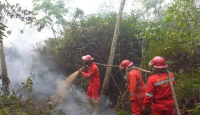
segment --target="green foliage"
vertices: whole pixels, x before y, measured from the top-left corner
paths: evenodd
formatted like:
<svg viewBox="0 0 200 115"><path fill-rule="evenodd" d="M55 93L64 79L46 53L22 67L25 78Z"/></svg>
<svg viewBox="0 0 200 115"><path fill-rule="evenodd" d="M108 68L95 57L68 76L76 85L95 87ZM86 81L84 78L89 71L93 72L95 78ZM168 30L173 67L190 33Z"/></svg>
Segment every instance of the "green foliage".
<svg viewBox="0 0 200 115"><path fill-rule="evenodd" d="M193 115L197 115L195 114L199 112L199 106L198 102L200 101L200 72L198 70L200 69L196 70L196 72L192 73L180 74L181 72L175 74L176 78L176 86L175 88L179 102L179 107L180 105L182 109L183 107L189 109L191 109L189 112L194 113ZM192 108L197 108L195 109Z"/></svg>
<svg viewBox="0 0 200 115"><path fill-rule="evenodd" d="M48 103L50 102L49 97L45 97L41 96L33 90L33 83L31 78L28 78L27 81L22 83L22 86L21 86L16 89L12 91L10 95L1 95L0 98L0 103L1 101L0 108L0 114L3 115L52 115L58 112L63 114L60 115L66 115L60 110L54 110L56 106L56 105Z"/></svg>
<svg viewBox="0 0 200 115"><path fill-rule="evenodd" d="M200 103L198 103L197 105L196 103L196 107L197 108L187 111L193 115L195 115L200 114Z"/></svg>
<svg viewBox="0 0 200 115"><path fill-rule="evenodd" d="M11 19L17 19L28 24L29 23L31 23L33 18L32 15L32 11L28 11L27 9L22 9L22 8L17 2L14 6L14 4L9 4L9 2L5 1L4 2L0 2L0 22L1 22L0 26L0 34L2 34L2 30L1 32L2 28L1 28L2 26L3 28L2 23L5 25L7 25L7 21ZM7 32L8 36L9 35L12 33L9 29ZM20 30L21 33L23 33L23 30Z"/></svg>
<svg viewBox="0 0 200 115"><path fill-rule="evenodd" d="M7 37L4 35L5 28L7 28L4 24L0 22L0 36L2 36L4 36ZM0 37L0 38L1 39L3 38Z"/></svg>
<svg viewBox="0 0 200 115"><path fill-rule="evenodd" d="M51 38L45 41L45 45L39 45L35 49L37 55L41 56L46 64L52 62L56 62L57 66L65 70L73 72L80 68L84 66L84 64L81 59L82 56L89 54L93 56L96 62L107 63L110 52L110 48L112 40L117 17L117 13L109 13L105 15L93 14L81 17L75 15L76 20L74 20L71 22L67 22L63 23L63 27L65 27L64 37L55 39ZM140 63L141 52L141 48L137 38L134 33L141 33L137 26L138 17L134 17L134 15L124 14L124 17L122 18L120 32L118 37L118 41L116 49L116 53L115 57L114 64L119 64L122 60L127 59L133 60L135 65ZM88 78L77 78L73 83L87 90L88 82ZM114 68L113 75L117 83L121 87L125 89L124 85L120 82L124 79L122 78L118 68ZM112 79L109 87L112 89L112 94L109 94L113 101L118 98L119 92L114 83ZM101 77L101 82L103 82L103 78L105 70L104 66L99 66L99 69ZM33 66L36 67L41 63L39 59L38 61L34 61Z"/></svg>
<svg viewBox="0 0 200 115"><path fill-rule="evenodd" d="M155 22L150 22L148 26L152 29L148 30L149 31L142 36L148 40L148 44L149 48L148 49L145 53L148 60L152 59L154 56L159 55L164 57L168 60L172 62L171 66L178 66L176 70L173 71L177 71L180 69L184 69L185 72L190 72L195 67L197 63L196 62L199 55L198 49L199 45L199 40L200 32L198 31L200 27L199 23L198 25L200 19L198 15L200 12L196 6L194 5L194 1L175 1L165 12L164 19L162 22L158 23L154 21ZM183 65L188 65L189 67L185 66Z"/></svg>
<svg viewBox="0 0 200 115"><path fill-rule="evenodd" d="M3 30L4 32L6 27L1 21L0 23L0 36L4 36ZM3 7L0 7L0 14L2 11ZM1 18L3 17L0 16L0 20L3 20ZM1 6L1 1L0 4Z"/></svg>
<svg viewBox="0 0 200 115"><path fill-rule="evenodd" d="M56 24L60 24L65 20L64 17L68 13L68 9L66 7L65 9L65 4L61 1L60 0L56 1L50 0L33 0L33 7L34 5L33 11L35 15L41 14L39 15L43 14L43 17L36 19L35 18L35 23L38 27L39 25L38 31L42 31L40 30L44 28L44 27L48 27L52 28L53 31L56 31L53 28L54 25Z"/></svg>
<svg viewBox="0 0 200 115"><path fill-rule="evenodd" d="M117 115L129 115L129 113L127 111L121 110L117 112Z"/></svg>
<svg viewBox="0 0 200 115"><path fill-rule="evenodd" d="M163 56L167 61L172 72L176 72L176 90L181 108L186 107L188 109L198 108L190 111L191 113L195 111L197 114L199 105L194 105L199 102L200 88L199 78L200 75L196 69L200 65L199 61L200 51L199 53L200 44L199 39L200 33L199 29L200 27L199 22L200 18L199 16L200 12L199 7L195 5L195 1L181 0L175 1L169 6L165 8L162 8L163 0L159 0L149 1L145 0L146 8L147 11L132 12L131 14L123 14L120 28L119 37L116 49L114 64L119 64L124 59L129 59L133 61L135 65L140 64L142 60L145 65L156 55ZM116 13L112 12L104 15L97 14L93 14L85 16L83 10L77 9L71 22L63 22L62 24L64 28L64 36L57 39L51 39L45 40L45 44L35 48L35 51L48 63L53 61L61 68L63 68L69 71L74 71L83 66L81 58L84 55L89 54L93 56L96 62L107 63L110 52L110 48L117 16ZM109 95L113 103L116 104L117 96L119 96L119 92L111 79L109 89ZM124 90L124 86L121 82L123 79L118 69L113 68L112 74L116 82L121 89ZM76 79L76 84L82 87L86 88L87 84L86 79ZM152 19L145 19L149 16L146 12L150 11L152 9L154 11L150 13L155 17ZM101 76L104 76L105 72L105 68L100 66L99 67ZM120 110L118 114L126 114L126 111ZM103 82L103 77L101 77L101 82Z"/></svg>
<svg viewBox="0 0 200 115"><path fill-rule="evenodd" d="M110 49L111 41L112 41L113 33L116 21L116 15L115 13L111 13L103 16L96 14L98 15L91 15L83 17L81 21L77 21L75 20L71 22L66 22L64 26L65 27L65 34L64 38L60 39L49 39L45 41L45 45L43 46L38 46L37 51L43 53L44 56L50 58L54 60L63 67L64 67L69 70L73 71L81 67L82 63L81 58L84 55L89 54L93 54L95 55L91 55L98 61L102 61L106 62L107 61L107 57L109 57L109 50L103 50L106 49ZM120 63L121 59L117 59L119 57L123 57L123 59L128 58L132 60L136 60L135 63L141 61L137 59L141 56L140 50L141 50L137 39L134 34L138 32L134 25L136 25L137 20L138 19L134 17L127 14L124 14L125 18L122 19L121 27L120 32L119 38L119 42L117 46L116 54L116 58L115 62Z"/></svg>
<svg viewBox="0 0 200 115"><path fill-rule="evenodd" d="M82 10L78 8L76 8L76 10L74 14L74 19L82 19L84 15L84 14L83 10Z"/></svg>
<svg viewBox="0 0 200 115"><path fill-rule="evenodd" d="M33 82L30 77L28 79L27 77L26 83L22 82L22 86L23 85L21 88L26 92L32 92L33 86Z"/></svg>

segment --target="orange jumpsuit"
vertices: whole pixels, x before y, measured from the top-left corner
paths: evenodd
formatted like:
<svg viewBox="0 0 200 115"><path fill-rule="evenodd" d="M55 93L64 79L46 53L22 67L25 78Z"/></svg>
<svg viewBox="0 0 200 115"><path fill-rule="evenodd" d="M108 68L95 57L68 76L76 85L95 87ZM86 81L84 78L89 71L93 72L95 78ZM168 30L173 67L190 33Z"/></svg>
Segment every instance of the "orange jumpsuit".
<svg viewBox="0 0 200 115"><path fill-rule="evenodd" d="M143 104L144 108L145 107L152 101L153 101L152 106L151 104L152 115L174 115L174 102L172 93L168 78L167 73L160 73L162 74L157 74L153 75L148 78L148 84L145 98ZM170 74L172 78L173 83L175 86L174 76L171 72Z"/></svg>
<svg viewBox="0 0 200 115"><path fill-rule="evenodd" d="M96 64L94 62L89 66L89 70L88 68L87 72L82 72L81 74L86 77L89 78L89 86L86 94L87 98L88 99L92 98L93 102L98 102L99 100L99 95L98 95L100 87L100 79L99 70Z"/></svg>
<svg viewBox="0 0 200 115"><path fill-rule="evenodd" d="M143 80L142 79L140 71L138 69L132 70L131 70L128 75L127 84L130 95L130 100L135 102L132 102L132 111L134 114L135 115L141 115L141 111L143 102L145 95L146 89L146 85L145 85Z"/></svg>

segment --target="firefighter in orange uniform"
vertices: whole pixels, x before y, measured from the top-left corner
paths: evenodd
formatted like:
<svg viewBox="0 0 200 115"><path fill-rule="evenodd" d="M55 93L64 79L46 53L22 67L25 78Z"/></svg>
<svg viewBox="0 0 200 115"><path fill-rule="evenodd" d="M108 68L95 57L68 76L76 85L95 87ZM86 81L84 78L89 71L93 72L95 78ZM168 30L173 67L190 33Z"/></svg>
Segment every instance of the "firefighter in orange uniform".
<svg viewBox="0 0 200 115"><path fill-rule="evenodd" d="M148 79L147 89L145 97L143 104L142 111L144 114L146 106L152 101L151 107L152 115L174 115L174 102L172 93L170 85L166 71L166 69L168 66L166 63L164 58L159 56L155 56L151 61L150 64L152 67L152 71L154 75L150 76ZM175 84L174 79L174 75L171 73L170 73L174 86Z"/></svg>
<svg viewBox="0 0 200 115"><path fill-rule="evenodd" d="M133 115L141 115L143 102L145 95L146 89L146 85L145 85L143 80L142 79L140 71L138 69L134 69L132 68L133 66L133 62L130 62L129 60L125 60L121 62L120 67L121 70L126 70L126 76L123 78L127 79L127 84L130 95L130 99L132 103L132 111Z"/></svg>
<svg viewBox="0 0 200 115"><path fill-rule="evenodd" d="M87 98L86 97L87 101L88 104L92 104L93 101L94 109L95 110L92 115L96 115L99 111L99 95L98 95L100 87L100 79L99 70L97 66L93 61L94 57L93 59L90 55L85 55L87 56L83 56L82 59L85 64L85 69L84 67L85 72L83 72L83 68L79 69L79 72L85 77L89 78L89 86L86 94Z"/></svg>

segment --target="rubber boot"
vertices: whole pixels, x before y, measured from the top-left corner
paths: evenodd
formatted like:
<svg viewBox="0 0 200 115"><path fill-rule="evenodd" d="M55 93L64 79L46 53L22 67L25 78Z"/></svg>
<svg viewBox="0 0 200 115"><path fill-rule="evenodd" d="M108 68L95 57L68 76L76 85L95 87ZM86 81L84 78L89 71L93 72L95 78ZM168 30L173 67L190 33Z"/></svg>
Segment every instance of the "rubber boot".
<svg viewBox="0 0 200 115"><path fill-rule="evenodd" d="M99 102L94 102L94 113L93 111L92 115L97 115L99 112Z"/></svg>

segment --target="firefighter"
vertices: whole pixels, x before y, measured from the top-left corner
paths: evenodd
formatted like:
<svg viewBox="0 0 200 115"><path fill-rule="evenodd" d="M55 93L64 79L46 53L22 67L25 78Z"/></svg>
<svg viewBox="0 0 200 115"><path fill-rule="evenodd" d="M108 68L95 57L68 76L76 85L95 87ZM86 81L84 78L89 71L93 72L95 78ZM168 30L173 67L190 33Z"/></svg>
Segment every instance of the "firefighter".
<svg viewBox="0 0 200 115"><path fill-rule="evenodd" d="M146 93L145 98L143 104L142 111L144 114L146 106L152 101L151 108L152 115L174 115L174 102L172 93L170 85L166 71L166 69L168 66L166 63L164 58L159 56L155 56L150 62L151 67L152 67L151 71L153 72L153 75L148 78L148 84ZM174 75L171 73L170 72L171 78L172 76L173 85L175 85L174 79Z"/></svg>
<svg viewBox="0 0 200 115"><path fill-rule="evenodd" d="M85 99L87 99L87 103L89 104L93 104L94 106L94 111L92 115L96 115L99 111L99 95L98 95L100 87L100 79L99 70L96 64L93 62L94 58L93 58L89 55L85 55L87 56L83 56L82 59L85 64L85 66L84 70L85 70L83 73L83 68L79 69L79 72L85 77L89 78L89 86L86 94L87 98Z"/></svg>
<svg viewBox="0 0 200 115"><path fill-rule="evenodd" d="M132 68L133 66L133 62L132 62L128 60L123 60L120 65L120 69L126 71L126 77L125 75L124 79L127 80L127 84L130 95L130 98L132 106L132 112L133 114L131 115L141 115L143 102L145 95L146 89L146 85L145 85L143 80L142 79L140 71L138 69L134 69Z"/></svg>

